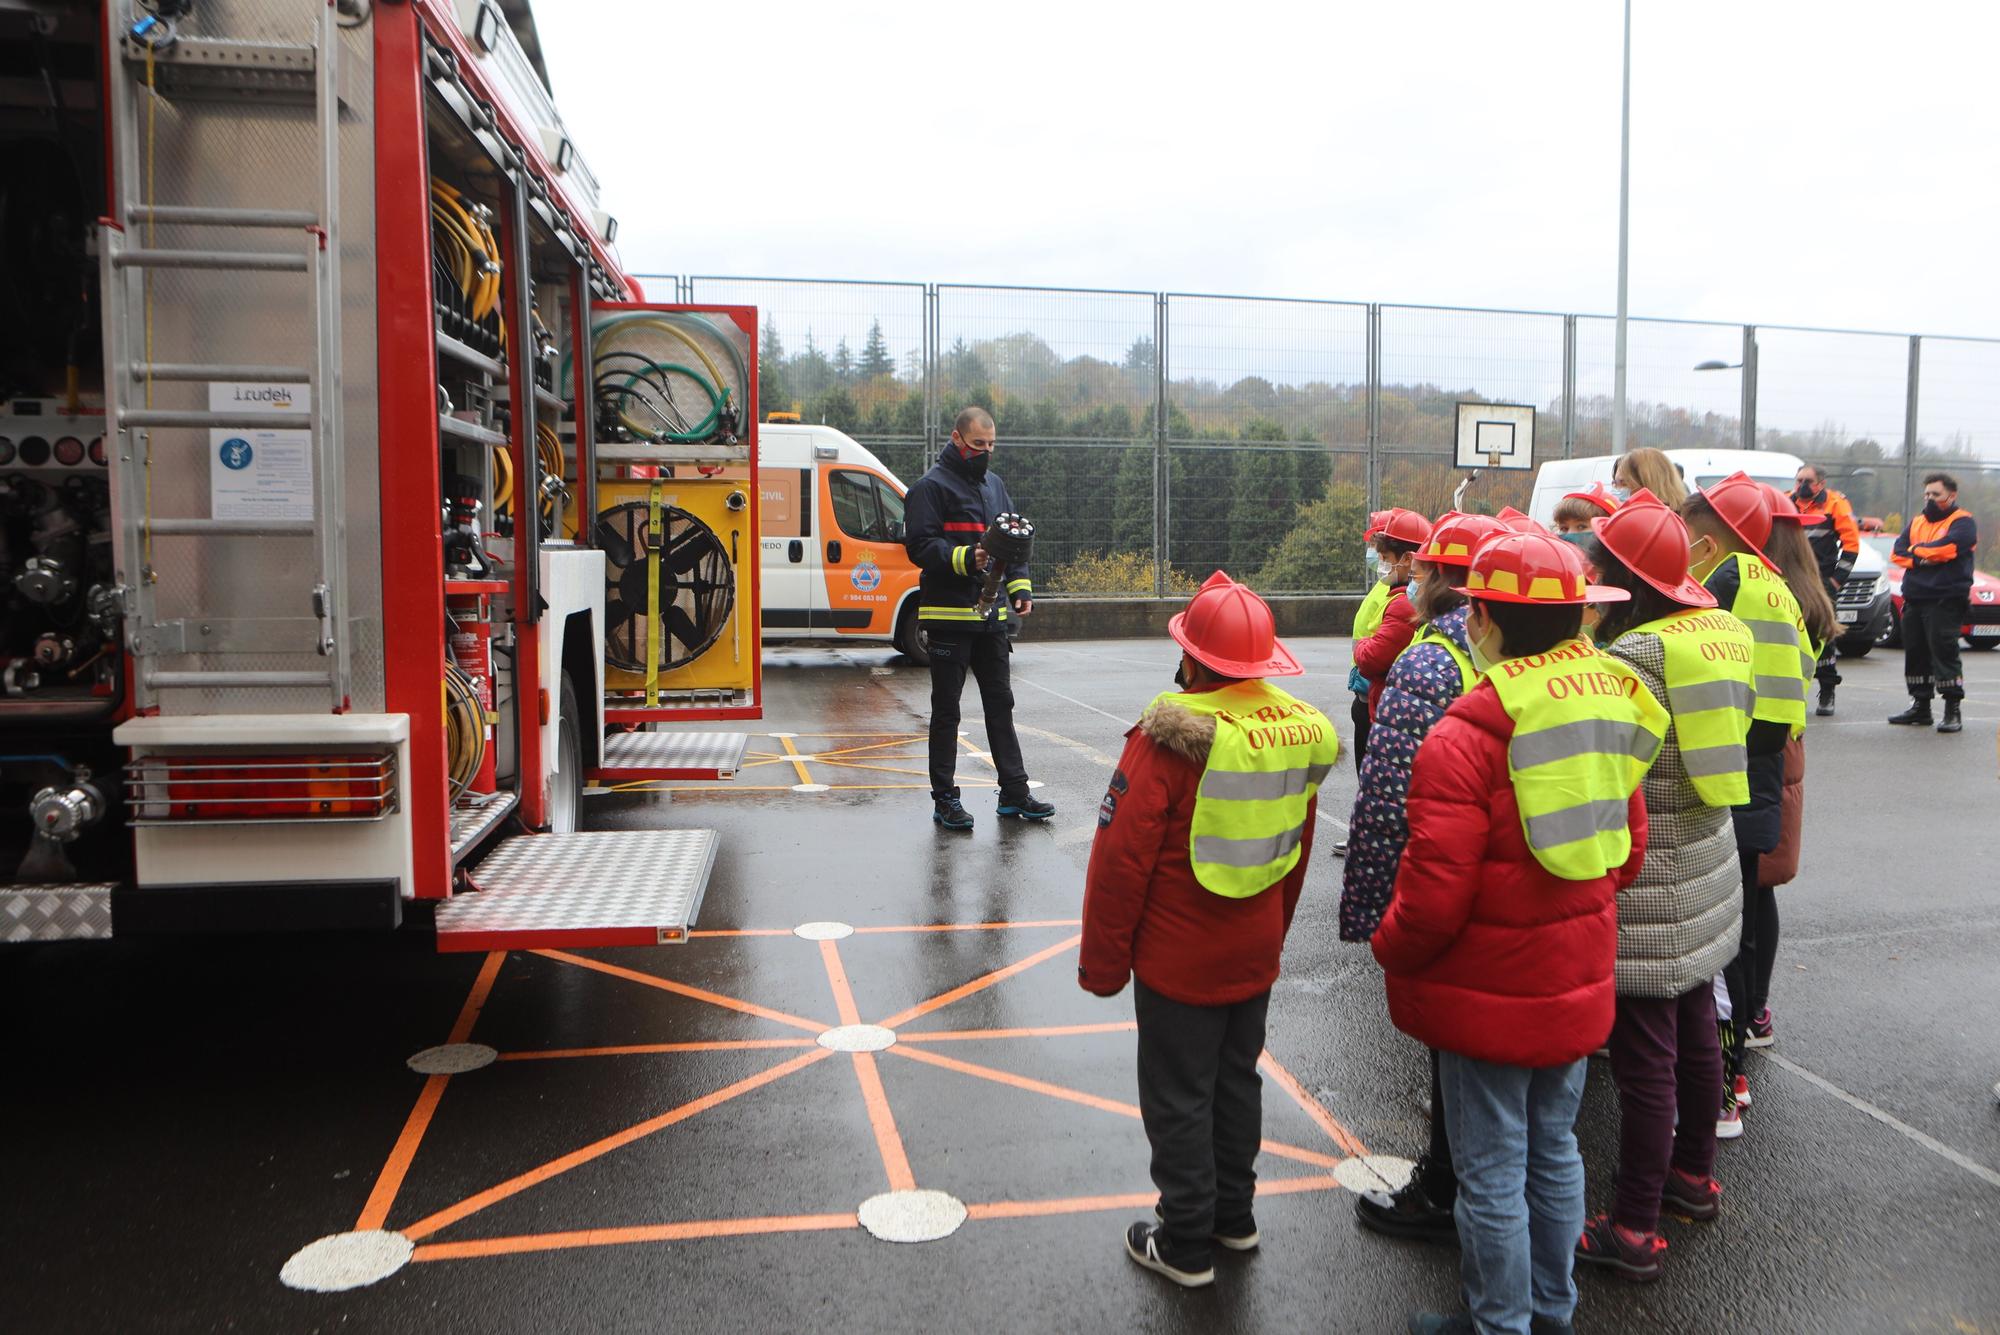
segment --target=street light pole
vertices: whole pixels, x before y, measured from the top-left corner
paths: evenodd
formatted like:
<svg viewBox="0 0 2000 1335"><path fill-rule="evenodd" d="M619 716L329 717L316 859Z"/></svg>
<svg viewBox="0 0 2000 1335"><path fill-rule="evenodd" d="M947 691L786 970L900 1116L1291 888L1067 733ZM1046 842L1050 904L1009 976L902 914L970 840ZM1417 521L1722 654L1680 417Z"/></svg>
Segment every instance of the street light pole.
<svg viewBox="0 0 2000 1335"><path fill-rule="evenodd" d="M1629 168L1631 0L1624 0L1623 75L1621 102L1621 133L1618 258L1615 345L1615 370L1612 439L1613 455L1622 455L1626 450L1627 407L1626 396L1627 370L1628 263L1629 239Z"/></svg>

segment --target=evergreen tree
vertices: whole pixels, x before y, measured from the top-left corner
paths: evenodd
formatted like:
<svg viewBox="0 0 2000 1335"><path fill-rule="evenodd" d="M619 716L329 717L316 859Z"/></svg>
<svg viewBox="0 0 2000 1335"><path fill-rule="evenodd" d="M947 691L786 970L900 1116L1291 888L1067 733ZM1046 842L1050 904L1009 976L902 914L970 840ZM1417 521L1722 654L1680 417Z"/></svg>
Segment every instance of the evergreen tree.
<svg viewBox="0 0 2000 1335"><path fill-rule="evenodd" d="M826 356L815 344L811 330L807 329L803 351L791 360L787 368L791 385L791 392L800 399L810 401L832 386L835 380L833 369Z"/></svg>
<svg viewBox="0 0 2000 1335"><path fill-rule="evenodd" d="M879 319L872 323L858 363L858 373L864 381L872 381L878 377L893 375L895 368L895 362L887 347Z"/></svg>
<svg viewBox="0 0 2000 1335"><path fill-rule="evenodd" d="M842 385L852 384L856 376L856 366L846 340L843 336L837 343L832 362L832 368L837 382Z"/></svg>
<svg viewBox="0 0 2000 1335"><path fill-rule="evenodd" d="M760 345L758 364L758 393L760 409L767 414L772 411L790 411L794 408L786 375L784 349L775 321L765 324Z"/></svg>

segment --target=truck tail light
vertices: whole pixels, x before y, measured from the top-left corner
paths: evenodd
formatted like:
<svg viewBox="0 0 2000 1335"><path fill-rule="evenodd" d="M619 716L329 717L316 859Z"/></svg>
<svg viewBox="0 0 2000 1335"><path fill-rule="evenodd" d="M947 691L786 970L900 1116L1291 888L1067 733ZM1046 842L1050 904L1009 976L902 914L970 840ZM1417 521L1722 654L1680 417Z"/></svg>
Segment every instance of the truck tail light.
<svg viewBox="0 0 2000 1335"><path fill-rule="evenodd" d="M146 756L127 766L127 792L132 825L308 823L378 821L397 809L396 756L392 750L317 755L216 753Z"/></svg>

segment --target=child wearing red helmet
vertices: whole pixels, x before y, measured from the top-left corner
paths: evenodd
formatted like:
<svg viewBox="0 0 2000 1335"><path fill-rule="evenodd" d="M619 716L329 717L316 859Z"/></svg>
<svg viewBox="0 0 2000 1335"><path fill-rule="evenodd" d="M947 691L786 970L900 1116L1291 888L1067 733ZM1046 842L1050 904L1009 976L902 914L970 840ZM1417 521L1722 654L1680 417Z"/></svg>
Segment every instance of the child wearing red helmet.
<svg viewBox="0 0 2000 1335"><path fill-rule="evenodd" d="M1584 1222L1583 1169L1574 1134L1587 1056L1608 1037L1613 1023L1617 890L1637 875L1648 829L1640 782L1667 729L1664 712L1630 669L1580 638L1583 604L1621 600L1623 591L1589 586L1578 550L1550 535L1510 533L1487 539L1474 554L1461 591L1474 601L1467 632L1483 680L1448 709L1418 752L1409 791L1410 836L1388 911L1371 942L1385 973L1391 1017L1398 1027L1437 1050L1459 1192L1455 1208L1470 1324L1481 1330L1526 1331L1533 1320L1566 1330L1575 1309L1574 1246ZM1466 1317L1417 1314L1408 1328L1426 1335L1470 1328Z"/></svg>

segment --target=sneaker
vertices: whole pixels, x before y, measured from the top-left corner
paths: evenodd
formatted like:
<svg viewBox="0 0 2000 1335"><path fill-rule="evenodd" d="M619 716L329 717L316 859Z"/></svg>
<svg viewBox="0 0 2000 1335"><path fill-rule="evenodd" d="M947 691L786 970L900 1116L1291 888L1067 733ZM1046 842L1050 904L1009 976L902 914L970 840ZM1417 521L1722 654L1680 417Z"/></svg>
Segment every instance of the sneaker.
<svg viewBox="0 0 2000 1335"><path fill-rule="evenodd" d="M1746 1075L1738 1074L1732 1079L1732 1092L1735 1102L1739 1109L1751 1106L1752 1100Z"/></svg>
<svg viewBox="0 0 2000 1335"><path fill-rule="evenodd" d="M1835 691L1833 687L1824 685L1820 687L1815 714L1820 717L1828 717L1835 714Z"/></svg>
<svg viewBox="0 0 2000 1335"><path fill-rule="evenodd" d="M1719 1213L1722 1188L1714 1177L1696 1178L1683 1173L1677 1169L1670 1169L1662 1195L1662 1209L1695 1221L1713 1220Z"/></svg>
<svg viewBox="0 0 2000 1335"><path fill-rule="evenodd" d="M1427 1156L1419 1159L1405 1185L1393 1192L1373 1190L1360 1193L1356 1198L1355 1211L1358 1223L1372 1231L1391 1237L1432 1241L1457 1242L1457 1231L1452 1207L1435 1201L1424 1185L1430 1174L1429 1160Z"/></svg>
<svg viewBox="0 0 2000 1335"><path fill-rule="evenodd" d="M1348 851L1348 841L1342 840L1332 845L1330 855L1344 859Z"/></svg>
<svg viewBox="0 0 2000 1335"><path fill-rule="evenodd" d="M999 817L1011 817L1031 821L1048 820L1056 811L1052 804L1040 801L1027 792L1014 797L1003 793L1000 797L996 812Z"/></svg>
<svg viewBox="0 0 2000 1335"><path fill-rule="evenodd" d="M1190 1288L1204 1287L1213 1284L1215 1276L1211 1261L1205 1249L1179 1249L1173 1247L1162 1226L1143 1222L1130 1224L1125 1235L1125 1248L1133 1261L1183 1287Z"/></svg>
<svg viewBox="0 0 2000 1335"><path fill-rule="evenodd" d="M1926 700L1914 700L1909 708L1901 713L1889 717L1887 721L1893 725L1918 725L1929 726L1935 722L1930 701Z"/></svg>
<svg viewBox="0 0 2000 1335"><path fill-rule="evenodd" d="M1659 1278L1668 1244L1657 1232L1642 1233L1614 1224L1609 1215L1599 1215L1587 1221L1575 1249L1578 1263L1605 1266L1621 1277L1634 1282L1649 1282Z"/></svg>
<svg viewBox="0 0 2000 1335"><path fill-rule="evenodd" d="M1774 1045L1775 1041L1773 1018L1770 1010L1767 1005L1752 1019L1747 1027L1748 1033L1744 1044L1745 1048L1766 1048Z"/></svg>
<svg viewBox="0 0 2000 1335"><path fill-rule="evenodd" d="M1722 1105L1717 1116L1716 1133L1718 1140L1732 1140L1743 1136L1744 1130L1740 1106L1736 1100L1733 1085L1725 1085Z"/></svg>
<svg viewBox="0 0 2000 1335"><path fill-rule="evenodd" d="M934 800L933 822L948 830L959 831L971 831L974 827L974 818L965 810L960 799L955 797Z"/></svg>
<svg viewBox="0 0 2000 1335"><path fill-rule="evenodd" d="M1530 1335L1574 1335L1574 1326L1571 1322L1558 1320L1554 1318L1536 1315L1531 1318Z"/></svg>
<svg viewBox="0 0 2000 1335"><path fill-rule="evenodd" d="M1211 1236L1212 1241L1231 1251L1244 1252L1255 1250L1261 1244L1261 1236L1253 1215L1247 1214L1226 1221L1218 1218ZM1164 1223L1164 1215L1156 1203L1155 1217Z"/></svg>

